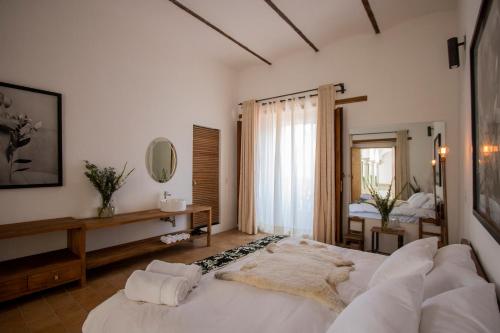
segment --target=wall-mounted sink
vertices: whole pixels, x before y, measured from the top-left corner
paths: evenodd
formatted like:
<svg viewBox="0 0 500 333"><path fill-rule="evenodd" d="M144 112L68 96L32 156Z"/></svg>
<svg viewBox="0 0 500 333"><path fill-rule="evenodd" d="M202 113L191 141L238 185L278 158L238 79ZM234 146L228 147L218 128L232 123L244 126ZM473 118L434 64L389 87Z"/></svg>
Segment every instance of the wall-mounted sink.
<svg viewBox="0 0 500 333"><path fill-rule="evenodd" d="M172 198L166 198L168 199L164 199L160 200L160 210L164 212L171 212L182 211L186 209L186 200L182 199Z"/></svg>

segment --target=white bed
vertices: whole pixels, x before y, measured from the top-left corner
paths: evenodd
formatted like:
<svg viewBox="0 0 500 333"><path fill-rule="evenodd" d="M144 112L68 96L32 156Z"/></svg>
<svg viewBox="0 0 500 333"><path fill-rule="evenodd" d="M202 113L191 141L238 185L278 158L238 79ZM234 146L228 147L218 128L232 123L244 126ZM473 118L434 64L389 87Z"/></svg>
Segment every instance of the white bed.
<svg viewBox="0 0 500 333"><path fill-rule="evenodd" d="M263 290L235 282L216 280L213 271L203 276L198 286L179 307L171 307L131 301L126 298L123 291L120 291L90 312L83 326L83 333L122 332L146 332L150 333L161 332L191 333L196 332L252 332L325 333L337 315L325 306L309 299L284 293ZM344 258L352 260L356 269L350 274L350 278L338 286L339 295L347 305L358 295L366 290L369 281L374 272L386 257L381 255L329 246L331 250L341 254ZM257 254L253 253L221 269L237 269ZM286 239L280 242L298 243L298 239Z"/></svg>
<svg viewBox="0 0 500 333"><path fill-rule="evenodd" d="M435 209L417 208L411 206L406 202L402 201L398 206L394 208L390 215L391 218L395 218L399 220L399 222L406 223L417 223L420 218L435 218ZM355 216L373 219L382 219L377 209L373 206L369 204L365 203L353 203L349 205L349 216Z"/></svg>
<svg viewBox="0 0 500 333"><path fill-rule="evenodd" d="M420 218L436 218L436 213L434 204L435 200L434 194L430 193L419 192L414 194L406 201L398 200L393 210L389 216L396 219L401 223L399 227L405 229L404 244L409 243L419 238L419 227L418 222ZM353 203L349 204L349 217L353 216L365 218L365 250L372 248L372 238L371 229L372 227L381 225L381 217L376 207L365 202ZM391 253L397 249L397 242L390 236L381 234L380 239L379 250L386 253ZM425 228L431 232L440 233L442 229L438 226L430 225ZM440 201L439 197L437 200Z"/></svg>

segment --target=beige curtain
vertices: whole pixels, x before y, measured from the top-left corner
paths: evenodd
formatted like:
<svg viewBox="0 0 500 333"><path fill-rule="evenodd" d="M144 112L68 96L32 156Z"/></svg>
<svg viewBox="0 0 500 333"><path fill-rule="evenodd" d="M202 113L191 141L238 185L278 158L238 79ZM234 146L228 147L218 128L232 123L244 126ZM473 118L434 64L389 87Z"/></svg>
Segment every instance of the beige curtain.
<svg viewBox="0 0 500 333"><path fill-rule="evenodd" d="M335 133L334 128L334 115L336 90L333 84L320 86L318 90L318 103L317 118L316 141L315 174L315 188L314 203L313 226L313 236L315 240L329 244L333 244L335 240L335 154L334 137Z"/></svg>
<svg viewBox="0 0 500 333"><path fill-rule="evenodd" d="M407 130L402 130L397 132L396 149L396 173L395 190L395 194L399 193L403 188L410 181L409 162L408 132ZM401 200L407 200L409 197L409 185L407 185L400 197Z"/></svg>
<svg viewBox="0 0 500 333"><path fill-rule="evenodd" d="M257 104L255 100L243 102L242 107L243 114L242 119L240 173L239 200L238 205L239 209L238 216L238 227L240 231L250 234L257 234L257 227L255 221L254 182L254 174L255 148L257 116Z"/></svg>

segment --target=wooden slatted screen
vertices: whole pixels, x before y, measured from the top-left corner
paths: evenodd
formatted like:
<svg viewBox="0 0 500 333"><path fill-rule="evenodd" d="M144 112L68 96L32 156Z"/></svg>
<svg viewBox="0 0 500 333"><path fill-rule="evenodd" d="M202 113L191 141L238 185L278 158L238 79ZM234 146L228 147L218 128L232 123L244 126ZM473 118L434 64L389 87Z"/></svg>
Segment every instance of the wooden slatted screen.
<svg viewBox="0 0 500 333"><path fill-rule="evenodd" d="M214 129L193 125L193 175L192 198L193 204L212 206L212 224L219 224L219 164L220 132L218 129ZM194 227L205 226L208 222L208 214L202 213L198 213L193 216L193 223Z"/></svg>

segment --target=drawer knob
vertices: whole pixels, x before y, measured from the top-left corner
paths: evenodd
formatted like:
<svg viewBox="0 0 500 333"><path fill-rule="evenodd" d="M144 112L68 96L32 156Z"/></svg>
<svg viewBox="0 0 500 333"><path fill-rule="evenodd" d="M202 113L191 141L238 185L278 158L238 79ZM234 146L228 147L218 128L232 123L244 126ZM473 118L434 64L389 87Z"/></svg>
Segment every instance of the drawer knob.
<svg viewBox="0 0 500 333"><path fill-rule="evenodd" d="M55 281L59 280L59 278L58 274L56 274L55 273L54 278Z"/></svg>

